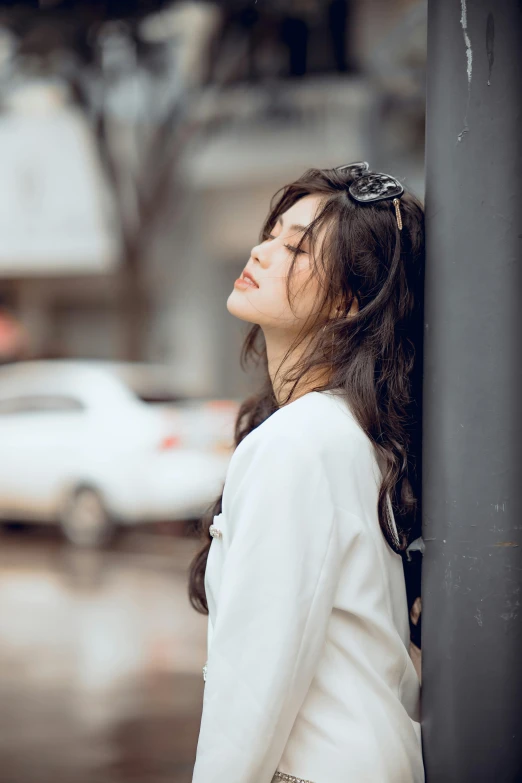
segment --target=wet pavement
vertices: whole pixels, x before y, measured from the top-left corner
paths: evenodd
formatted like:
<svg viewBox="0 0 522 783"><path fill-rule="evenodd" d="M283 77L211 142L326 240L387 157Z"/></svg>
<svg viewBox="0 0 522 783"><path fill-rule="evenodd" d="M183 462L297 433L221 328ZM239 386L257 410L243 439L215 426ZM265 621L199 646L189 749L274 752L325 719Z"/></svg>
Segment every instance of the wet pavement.
<svg viewBox="0 0 522 783"><path fill-rule="evenodd" d="M199 545L193 539L140 531L124 535L105 552L77 551L52 532L31 529L0 532L0 782L5 783L190 783L200 721L203 686L201 668L205 660L206 618L190 608L186 588L188 562Z"/></svg>

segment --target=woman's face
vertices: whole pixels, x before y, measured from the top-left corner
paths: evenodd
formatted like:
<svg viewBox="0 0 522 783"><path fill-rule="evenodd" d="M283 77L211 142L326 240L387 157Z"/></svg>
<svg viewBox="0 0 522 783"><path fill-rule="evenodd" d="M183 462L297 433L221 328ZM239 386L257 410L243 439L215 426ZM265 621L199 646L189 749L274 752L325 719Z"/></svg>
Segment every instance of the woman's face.
<svg viewBox="0 0 522 783"><path fill-rule="evenodd" d="M319 284L315 277L310 275L312 258L310 254L312 250L307 239L298 254L292 275L292 308L287 299L286 282L296 246L304 230L314 218L321 204L321 197L316 195L303 197L279 217L268 238L260 244L253 247L249 259L241 276L234 284L234 288L227 301L227 309L234 316L267 329L285 329L297 333L315 309ZM253 276L256 285L244 280L244 274Z"/></svg>

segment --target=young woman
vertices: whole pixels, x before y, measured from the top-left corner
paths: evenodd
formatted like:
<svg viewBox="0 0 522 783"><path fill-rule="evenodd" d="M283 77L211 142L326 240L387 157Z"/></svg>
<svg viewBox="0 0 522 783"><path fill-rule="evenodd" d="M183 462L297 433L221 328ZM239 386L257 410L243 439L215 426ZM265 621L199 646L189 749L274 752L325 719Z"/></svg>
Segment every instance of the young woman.
<svg viewBox="0 0 522 783"><path fill-rule="evenodd" d="M242 355L260 358L266 370L266 386L240 408L235 432L236 447L229 465L224 490L205 521L205 546L191 564L190 597L195 608L209 614L204 700L193 783L268 783L282 781L322 783L420 783L424 780L419 711L420 683L409 653L410 631L402 555L419 530L416 457L419 449L420 358L424 253L424 222L422 204L390 176L370 172L365 161L329 170L311 169L275 196L261 236L227 302L228 312L252 324Z"/></svg>

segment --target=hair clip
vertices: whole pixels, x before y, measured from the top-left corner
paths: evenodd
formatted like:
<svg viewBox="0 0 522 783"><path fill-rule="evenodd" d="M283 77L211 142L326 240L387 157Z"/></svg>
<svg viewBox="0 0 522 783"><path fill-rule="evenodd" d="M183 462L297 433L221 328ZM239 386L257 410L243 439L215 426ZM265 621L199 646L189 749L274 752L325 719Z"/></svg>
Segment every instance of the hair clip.
<svg viewBox="0 0 522 783"><path fill-rule="evenodd" d="M395 209L397 222L399 230L402 230L403 225L402 223L402 219L400 209L400 203L398 198L393 198L393 202Z"/></svg>

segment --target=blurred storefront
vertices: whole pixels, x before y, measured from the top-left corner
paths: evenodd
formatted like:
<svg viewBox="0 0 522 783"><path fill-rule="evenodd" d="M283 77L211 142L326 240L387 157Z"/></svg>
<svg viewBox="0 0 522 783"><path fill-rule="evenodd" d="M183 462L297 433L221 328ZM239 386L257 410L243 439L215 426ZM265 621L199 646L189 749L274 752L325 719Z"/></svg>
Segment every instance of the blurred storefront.
<svg viewBox="0 0 522 783"><path fill-rule="evenodd" d="M26 356L65 352L73 346L61 345L59 301L75 300L75 289L81 288L81 302L98 301L102 288L101 281L113 278L120 259L118 228L114 213L114 204L87 121L79 110L71 106L66 85L52 80L32 79L19 84L4 97L0 129L0 162L3 174L0 184L0 275L4 292L14 308L28 335Z"/></svg>

